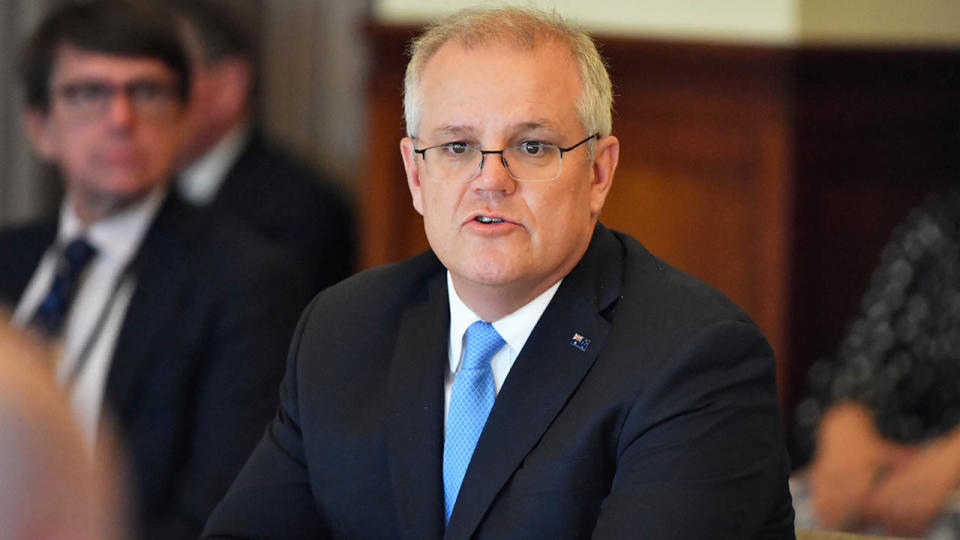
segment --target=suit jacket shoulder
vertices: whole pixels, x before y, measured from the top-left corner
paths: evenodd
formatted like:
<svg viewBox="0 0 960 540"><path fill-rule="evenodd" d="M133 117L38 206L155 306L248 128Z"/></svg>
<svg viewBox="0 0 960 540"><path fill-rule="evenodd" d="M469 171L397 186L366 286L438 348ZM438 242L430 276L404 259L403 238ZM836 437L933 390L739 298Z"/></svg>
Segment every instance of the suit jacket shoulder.
<svg viewBox="0 0 960 540"><path fill-rule="evenodd" d="M0 231L0 305L10 310L14 309L38 265L45 251L56 238L56 220L45 220L6 228Z"/></svg>
<svg viewBox="0 0 960 540"><path fill-rule="evenodd" d="M315 292L349 275L354 269L355 250L355 234L352 212L340 194L332 188L332 183L283 152L267 143L261 135L255 134L231 168L213 204L213 210L233 216L239 221L257 231L269 241L279 246L295 261L301 263L312 283Z"/></svg>
<svg viewBox="0 0 960 540"><path fill-rule="evenodd" d="M428 251L400 262L379 266L356 274L329 288L319 295L315 304L310 310L311 320L315 320L319 328L331 329L334 321L344 321L349 324L370 324L366 320L379 317L394 318L412 304L425 301L431 290L440 281L444 282L446 270L432 252Z"/></svg>
<svg viewBox="0 0 960 540"><path fill-rule="evenodd" d="M611 232L623 249L625 270L622 294L617 303L618 316L615 327L624 329L634 335L657 336L660 346L667 348L683 343L710 325L727 321L755 327L755 323L743 310L717 289L682 271L652 254L641 244L631 237L615 231ZM667 356L652 353L651 357Z"/></svg>

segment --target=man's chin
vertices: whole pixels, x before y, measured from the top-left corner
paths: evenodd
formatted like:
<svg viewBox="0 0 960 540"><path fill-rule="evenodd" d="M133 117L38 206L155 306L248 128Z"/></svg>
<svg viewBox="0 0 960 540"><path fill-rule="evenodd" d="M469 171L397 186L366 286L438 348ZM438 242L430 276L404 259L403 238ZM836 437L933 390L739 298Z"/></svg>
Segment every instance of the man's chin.
<svg viewBox="0 0 960 540"><path fill-rule="evenodd" d="M112 201L118 205L125 206L143 198L152 191L154 185L142 185L134 187L125 185L113 187L112 186L107 189L98 190L94 196L106 202Z"/></svg>
<svg viewBox="0 0 960 540"><path fill-rule="evenodd" d="M474 284L486 287L508 287L517 282L519 276L516 268L508 264L498 264L492 261L480 261L479 263L469 267L461 269L460 276L461 278Z"/></svg>
<svg viewBox="0 0 960 540"><path fill-rule="evenodd" d="M82 219L89 220L97 220L120 212L144 198L151 193L158 183L142 183L135 185L128 183L101 184L93 188L79 190L70 194L73 200L75 209Z"/></svg>

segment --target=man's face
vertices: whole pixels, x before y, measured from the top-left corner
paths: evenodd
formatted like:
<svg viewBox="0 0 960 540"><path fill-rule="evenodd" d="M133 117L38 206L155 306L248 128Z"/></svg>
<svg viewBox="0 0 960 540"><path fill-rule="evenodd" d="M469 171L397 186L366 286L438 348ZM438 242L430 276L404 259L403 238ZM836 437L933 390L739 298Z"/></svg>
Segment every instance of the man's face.
<svg viewBox="0 0 960 540"><path fill-rule="evenodd" d="M124 57L87 51L64 45L58 52L51 75L48 111L28 111L28 130L36 148L42 156L58 165L65 180L68 194L79 207L78 213L83 214L86 206L99 204L101 208L118 209L138 199L168 179L181 132L182 107L176 89L177 78L174 72L158 59Z"/></svg>
<svg viewBox="0 0 960 540"><path fill-rule="evenodd" d="M420 84L422 102L420 130L416 140L404 139L401 146L414 206L422 214L429 243L452 276L456 289L463 297L469 288L480 294L509 291L516 302L503 315L523 305L568 273L584 253L611 183L619 148L615 137L604 137L597 141L595 161L588 159L587 144L563 154L561 175L551 182L518 182L512 178L495 153L486 156L479 176L468 182L444 183L430 179L422 157L412 150L453 142L463 142L494 151L525 141L542 141L566 148L587 137L575 108L582 91L574 57L563 46L547 41L530 50L519 50L508 45L494 43L466 49L454 42L445 44L426 64ZM482 223L480 217L500 218L500 223Z"/></svg>

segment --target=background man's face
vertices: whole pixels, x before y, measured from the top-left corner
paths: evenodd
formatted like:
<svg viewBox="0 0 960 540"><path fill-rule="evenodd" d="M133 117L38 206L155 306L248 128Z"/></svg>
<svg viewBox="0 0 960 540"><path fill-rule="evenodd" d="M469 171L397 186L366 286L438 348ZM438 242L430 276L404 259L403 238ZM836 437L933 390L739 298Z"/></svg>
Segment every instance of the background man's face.
<svg viewBox="0 0 960 540"><path fill-rule="evenodd" d="M177 75L159 60L109 55L64 46L58 53L51 76L48 112L32 111L28 114L28 128L39 153L59 166L70 196L80 199L91 198L114 200L120 205L137 199L168 179L181 133L182 107L176 92Z"/></svg>
<svg viewBox="0 0 960 540"><path fill-rule="evenodd" d="M500 287L526 292L541 292L568 273L585 252L610 181L597 182L598 172L588 157L586 145L563 155L561 176L551 182L518 182L512 179L495 154L486 156L480 176L467 183L436 183L423 174L423 159L411 151L415 142L408 139L401 144L415 208L424 216L425 229L430 245L450 272L459 292L463 284ZM421 78L422 114L416 148L461 141L495 151L528 140L541 140L565 148L591 135L585 132L575 109L581 90L576 63L567 49L553 42L544 42L532 50L519 50L507 44L492 43L468 49L452 42L443 46L428 62ZM475 219L479 216L502 218L504 222L485 224ZM615 144L611 136L597 146Z"/></svg>

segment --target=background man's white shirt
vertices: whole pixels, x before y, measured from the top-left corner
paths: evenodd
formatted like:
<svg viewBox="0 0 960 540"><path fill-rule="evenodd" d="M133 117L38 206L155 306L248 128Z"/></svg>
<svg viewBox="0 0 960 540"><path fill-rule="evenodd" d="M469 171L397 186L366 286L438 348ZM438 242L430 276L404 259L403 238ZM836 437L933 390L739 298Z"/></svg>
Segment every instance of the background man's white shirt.
<svg viewBox="0 0 960 540"><path fill-rule="evenodd" d="M85 227L73 211L69 201L65 200L61 210L56 244L48 249L31 279L14 313L13 324L24 328L49 290L56 270L58 248L81 235L98 251L83 276L66 318L55 368L57 382L68 390L71 406L80 424L83 434L91 449L95 442L106 382L114 349L128 305L135 288L134 276L121 277L133 259L165 197L166 188L158 187L145 197L119 213ZM71 376L81 363L80 371Z"/></svg>
<svg viewBox="0 0 960 540"><path fill-rule="evenodd" d="M244 122L233 128L224 136L208 151L183 171L177 179L177 188L180 194L188 201L198 206L204 206L210 203L216 196L230 169L234 164L252 137L252 133L248 124Z"/></svg>

